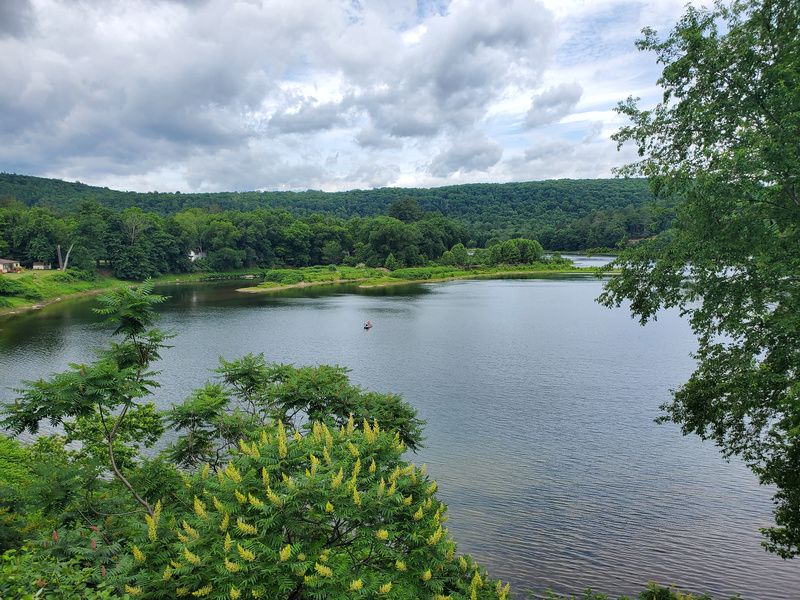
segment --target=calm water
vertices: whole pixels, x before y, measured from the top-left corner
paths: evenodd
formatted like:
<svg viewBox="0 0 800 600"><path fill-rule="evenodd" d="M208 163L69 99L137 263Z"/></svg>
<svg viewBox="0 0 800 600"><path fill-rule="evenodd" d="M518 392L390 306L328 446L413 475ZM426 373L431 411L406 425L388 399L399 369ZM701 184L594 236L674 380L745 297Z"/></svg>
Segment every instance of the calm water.
<svg viewBox="0 0 800 600"><path fill-rule="evenodd" d="M800 563L785 562L761 550L757 528L770 524L770 495L742 465L724 463L713 446L680 435L676 427L654 425L659 406L691 371L694 340L686 324L675 313L663 313L656 324L641 328L622 310L607 310L594 303L602 284L594 278L550 278L451 283L349 293L347 289L285 293L279 296L237 294L231 286L172 286L162 290L173 298L163 306L161 326L177 331L173 349L165 353L157 402L165 407L208 379L219 358L261 351L271 360L304 364L335 363L351 367L353 380L367 388L403 393L427 421L427 447L413 460L427 463L450 509L450 528L462 551L474 554L495 575L511 581L518 594L529 588L575 593L587 587L607 592L634 593L650 579L724 597L738 592L746 599L773 600L798 597ZM103 344L108 332L96 327L89 299L62 304L0 324L0 399L14 397L8 387L90 357L87 348ZM367 318L376 324L370 332L360 327Z"/></svg>

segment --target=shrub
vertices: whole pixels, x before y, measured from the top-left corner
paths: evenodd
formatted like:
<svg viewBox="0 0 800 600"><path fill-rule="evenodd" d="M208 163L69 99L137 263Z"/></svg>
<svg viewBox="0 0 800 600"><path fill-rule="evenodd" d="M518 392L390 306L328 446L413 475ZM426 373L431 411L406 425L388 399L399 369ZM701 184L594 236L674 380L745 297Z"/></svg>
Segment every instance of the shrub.
<svg viewBox="0 0 800 600"><path fill-rule="evenodd" d="M456 594L462 597L505 599L509 588L491 580L468 556L455 556L456 546L444 527L446 508L435 496L436 486L423 471L401 460L405 448L398 436L380 430L377 423L356 428L352 420L338 431L317 423L303 435L287 436L282 425L262 430L256 440L239 442L240 449L225 469L212 474L207 466L187 480L182 499L149 517L124 564L132 570L125 591L140 597L275 598L324 598L383 595L401 599Z"/></svg>

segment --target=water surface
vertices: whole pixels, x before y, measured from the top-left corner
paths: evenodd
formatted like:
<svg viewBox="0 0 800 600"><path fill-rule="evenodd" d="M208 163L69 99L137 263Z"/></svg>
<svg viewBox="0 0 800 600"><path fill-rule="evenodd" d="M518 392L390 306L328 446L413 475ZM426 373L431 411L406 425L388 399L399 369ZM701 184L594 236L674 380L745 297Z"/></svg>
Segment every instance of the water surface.
<svg viewBox="0 0 800 600"><path fill-rule="evenodd" d="M591 277L466 281L355 292L354 288L294 290L277 296L236 293L230 284L172 286L161 290L172 297L161 309L161 325L178 333L160 366L162 384L155 401L163 407L183 399L187 391L209 379L220 355L231 358L250 352L263 352L269 360L307 364L334 363L351 367L353 379L367 389L401 392L427 422L427 447L413 460L427 463L450 510L449 526L462 552L469 552L520 592L528 588L576 593L587 587L606 592L634 594L650 579L724 597L737 593L751 600L789 599L800 586L800 564L783 561L761 550L758 528L771 524L770 495L741 464L723 462L714 446L681 436L676 426L653 424L659 406L691 372L694 339L685 322L673 311L661 314L657 323L642 329L624 310L608 310L594 303L603 283ZM8 387L62 368L69 362L91 358L88 348L104 344L108 331L95 326L91 298L65 303L0 323L0 400L14 397ZM368 318L376 325L370 332L360 327Z"/></svg>

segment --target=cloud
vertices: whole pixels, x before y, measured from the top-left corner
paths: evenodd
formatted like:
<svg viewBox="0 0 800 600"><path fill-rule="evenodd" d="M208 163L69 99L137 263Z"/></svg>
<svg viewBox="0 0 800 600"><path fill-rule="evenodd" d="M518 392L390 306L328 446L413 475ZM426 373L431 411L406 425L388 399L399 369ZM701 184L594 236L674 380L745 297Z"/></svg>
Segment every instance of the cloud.
<svg viewBox="0 0 800 600"><path fill-rule="evenodd" d="M575 132L579 129L589 145L605 140L615 118L608 110L628 93L653 98L658 71L652 60L636 56L632 43L642 23L662 24L682 12L681 0L571 0L567 11L554 0L376 0L368 2L333 2L322 0L142 0L133 2L21 0L0 3L0 136L0 170L142 189L220 190L227 189L341 189L388 184L419 185L518 178L534 171L557 176L575 171L561 156L525 159L525 150L551 140L551 148L582 161ZM623 159L612 152L599 163L604 168Z"/></svg>
<svg viewBox="0 0 800 600"><path fill-rule="evenodd" d="M525 125L530 128L556 122L575 108L583 93L583 89L578 83L567 83L551 87L534 97L530 108L525 118Z"/></svg>
<svg viewBox="0 0 800 600"><path fill-rule="evenodd" d="M344 118L339 105L333 102L316 105L311 104L307 99L297 110L290 112L283 110L274 112L268 122L269 130L279 133L307 133L332 128L343 124Z"/></svg>
<svg viewBox="0 0 800 600"><path fill-rule="evenodd" d="M0 3L0 39L7 36L14 37L22 37L28 33L34 26L35 18L32 3L28 0L6 0Z"/></svg>
<svg viewBox="0 0 800 600"><path fill-rule="evenodd" d="M437 177L446 177L456 172L485 171L500 161L503 152L501 147L495 142L482 134L468 134L454 139L446 149L435 156L428 167L428 172Z"/></svg>

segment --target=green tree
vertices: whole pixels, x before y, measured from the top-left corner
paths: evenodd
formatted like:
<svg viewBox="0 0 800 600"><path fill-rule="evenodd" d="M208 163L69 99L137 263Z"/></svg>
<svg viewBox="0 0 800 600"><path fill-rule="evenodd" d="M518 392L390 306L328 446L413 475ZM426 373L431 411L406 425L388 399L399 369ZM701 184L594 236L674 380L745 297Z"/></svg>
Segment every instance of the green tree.
<svg viewBox="0 0 800 600"><path fill-rule="evenodd" d="M302 599L388 596L401 599L447 597L506 600L509 588L490 577L468 557L455 555L456 544L445 528L446 506L436 498L437 486L424 471L402 460L404 445L398 435L382 430L377 421L356 427L353 420L336 430L316 421L301 434L288 435L281 422L239 442L240 449L225 468L212 474L207 466L188 480L177 503L160 507L149 518L125 563L133 570L124 590L133 597L204 597L212 599L265 598L289 598Z"/></svg>
<svg viewBox="0 0 800 600"><path fill-rule="evenodd" d="M394 202L388 207L386 215L408 223L420 220L425 215L419 205L418 201L414 198L406 198Z"/></svg>
<svg viewBox="0 0 800 600"><path fill-rule="evenodd" d="M54 425L66 425L69 435L86 446L89 454L97 454L99 445L104 446L107 457L107 466L118 480L147 512L152 513L152 506L133 486L123 471L132 457L131 445L152 445L162 434L161 420L155 417L153 404L141 402L157 385L149 368L151 362L156 361L167 337L161 330L151 327L155 317L154 306L163 301L164 297L153 294L153 285L148 282L136 288L120 288L100 297L102 307L95 312L107 316L115 328L114 335L120 335L123 340L100 352L96 361L86 364L72 364L69 369L48 379L28 382L16 401L3 407L3 426L16 433L27 430L36 433L42 420L47 420Z"/></svg>
<svg viewBox="0 0 800 600"><path fill-rule="evenodd" d="M718 2L711 10L690 8L665 39L646 28L639 49L653 52L664 67L659 81L664 99L652 109L641 109L634 98L620 104L619 111L632 121L615 135L619 143L634 142L642 159L622 169L623 174L648 176L657 194L678 199L677 218L672 231L626 250L613 265L622 273L609 281L600 301L612 306L630 300L631 311L644 322L655 318L662 307L677 307L687 316L698 339L698 368L665 407L665 418L680 424L685 434L693 433L717 443L725 457L740 456L764 484L775 485L775 526L764 530L766 548L787 558L800 554L800 255L800 17L800 4L792 0Z"/></svg>

